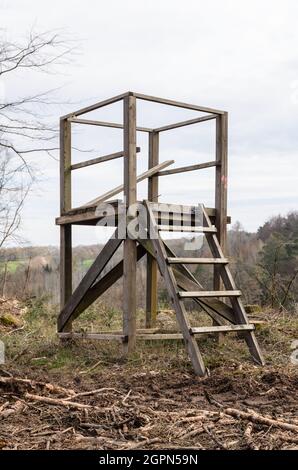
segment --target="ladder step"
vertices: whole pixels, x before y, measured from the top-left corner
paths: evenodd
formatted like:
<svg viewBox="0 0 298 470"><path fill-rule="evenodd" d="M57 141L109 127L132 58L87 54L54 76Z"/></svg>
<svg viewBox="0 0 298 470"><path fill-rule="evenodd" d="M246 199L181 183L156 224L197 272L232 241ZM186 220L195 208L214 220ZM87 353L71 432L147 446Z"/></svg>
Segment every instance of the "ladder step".
<svg viewBox="0 0 298 470"><path fill-rule="evenodd" d="M226 290L222 291L180 291L178 294L180 298L194 298L213 297L234 297L241 296L241 291L239 290Z"/></svg>
<svg viewBox="0 0 298 470"><path fill-rule="evenodd" d="M194 335L196 334L211 333L225 332L246 331L252 331L255 329L254 325L250 324L243 324L239 325L226 325L214 326L198 327L194 327L190 328L190 333Z"/></svg>
<svg viewBox="0 0 298 470"><path fill-rule="evenodd" d="M204 227L194 226L174 225L158 225L158 230L162 231L177 232L188 232L205 233L209 232L210 233L216 233L216 230L217 231L215 227Z"/></svg>
<svg viewBox="0 0 298 470"><path fill-rule="evenodd" d="M167 260L169 264L228 264L228 260L225 258L190 258L168 257Z"/></svg>

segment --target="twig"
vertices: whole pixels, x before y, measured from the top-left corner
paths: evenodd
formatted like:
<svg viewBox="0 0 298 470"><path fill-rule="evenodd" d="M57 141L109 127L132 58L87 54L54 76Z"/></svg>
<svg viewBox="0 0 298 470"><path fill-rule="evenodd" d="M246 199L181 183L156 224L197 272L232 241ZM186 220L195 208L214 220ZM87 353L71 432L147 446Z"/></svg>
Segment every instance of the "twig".
<svg viewBox="0 0 298 470"><path fill-rule="evenodd" d="M220 442L212 432L206 426L202 425L202 426L205 431L211 438L221 449L226 450L227 450L226 446Z"/></svg>
<svg viewBox="0 0 298 470"><path fill-rule="evenodd" d="M97 389L89 391L83 392L78 393L73 395L70 397L65 398L66 401L71 400L78 397L88 396L104 392L108 391L115 392L121 394L122 394L122 392L114 388L105 387L103 388Z"/></svg>
<svg viewBox="0 0 298 470"><path fill-rule="evenodd" d="M97 366L101 365L103 363L100 359L100 361L96 362L94 365L89 368L85 370L80 371L79 374L82 375L88 374L90 372L96 368L97 368Z"/></svg>
<svg viewBox="0 0 298 470"><path fill-rule="evenodd" d="M258 446L255 445L252 436L253 423L249 423L248 424L244 432L244 436L246 443L248 447L249 448L253 450L259 450Z"/></svg>

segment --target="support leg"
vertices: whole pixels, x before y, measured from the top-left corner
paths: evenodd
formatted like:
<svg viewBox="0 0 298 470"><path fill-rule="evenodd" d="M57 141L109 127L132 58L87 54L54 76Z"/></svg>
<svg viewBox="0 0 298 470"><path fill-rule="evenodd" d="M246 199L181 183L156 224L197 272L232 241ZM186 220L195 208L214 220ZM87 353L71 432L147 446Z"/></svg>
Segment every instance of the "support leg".
<svg viewBox="0 0 298 470"><path fill-rule="evenodd" d="M68 300L71 296L72 292L72 235L71 224L67 225L61 225L60 228L60 305L62 310ZM70 332L72 329L72 325L70 321L63 330L63 332Z"/></svg>

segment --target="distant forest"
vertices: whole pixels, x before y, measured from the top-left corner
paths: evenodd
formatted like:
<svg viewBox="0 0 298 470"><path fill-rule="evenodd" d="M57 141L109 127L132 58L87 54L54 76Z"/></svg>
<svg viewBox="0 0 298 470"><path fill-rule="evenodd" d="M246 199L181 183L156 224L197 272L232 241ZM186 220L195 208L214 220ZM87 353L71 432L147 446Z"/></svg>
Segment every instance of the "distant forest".
<svg viewBox="0 0 298 470"><path fill-rule="evenodd" d="M242 290L244 303L249 304L258 304L262 306L268 306L279 310L298 311L298 212L292 212L285 216L277 216L272 218L259 228L256 233L249 233L244 230L239 222L235 223L228 233L228 253L231 269L234 275L237 286ZM0 297L42 298L54 304L58 303L59 297L59 251L57 247L18 247L0 249ZM73 249L74 276L73 283L75 287L88 269L101 249L102 245L91 245L89 246L78 246ZM121 306L122 287L121 280L103 296L103 301L116 308ZM138 288L138 308L144 307L144 292L146 281L145 268L145 259L139 263ZM199 266L193 273L205 288L211 287L211 268L206 266ZM177 255L181 255L185 239L167 241ZM160 302L164 305L167 301L167 297L160 279ZM204 243L199 253L195 252L196 256L209 256L208 247ZM114 264L122 258L119 250L110 263Z"/></svg>

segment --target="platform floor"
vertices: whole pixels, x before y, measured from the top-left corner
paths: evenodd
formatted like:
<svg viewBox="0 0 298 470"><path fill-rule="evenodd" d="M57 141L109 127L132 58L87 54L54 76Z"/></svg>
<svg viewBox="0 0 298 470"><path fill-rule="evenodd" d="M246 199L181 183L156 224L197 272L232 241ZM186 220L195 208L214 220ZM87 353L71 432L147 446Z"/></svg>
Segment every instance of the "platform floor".
<svg viewBox="0 0 298 470"><path fill-rule="evenodd" d="M106 201L112 211L112 214L106 211L105 206L98 208L97 206L89 207L78 207L66 212L61 216L56 218L56 224L59 225L69 224L80 225L97 225L97 223L105 217L106 217L108 227L117 225L120 212L123 214L124 209L122 200L113 200L111 201ZM197 206L181 205L165 203L160 203L153 205L154 212L158 212L158 220L161 224L169 222L174 225L180 223L182 219L184 225L195 225L196 222L195 213ZM213 208L205 208L213 224L215 221L215 214L216 210ZM227 218L227 223L231 222L230 217ZM170 212L166 207L170 205Z"/></svg>

